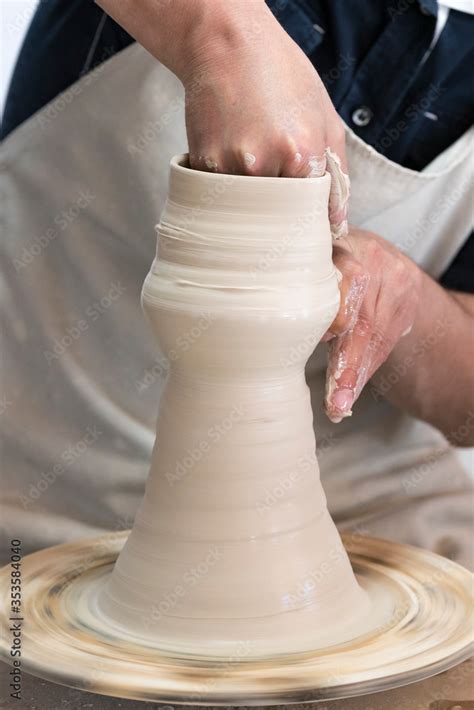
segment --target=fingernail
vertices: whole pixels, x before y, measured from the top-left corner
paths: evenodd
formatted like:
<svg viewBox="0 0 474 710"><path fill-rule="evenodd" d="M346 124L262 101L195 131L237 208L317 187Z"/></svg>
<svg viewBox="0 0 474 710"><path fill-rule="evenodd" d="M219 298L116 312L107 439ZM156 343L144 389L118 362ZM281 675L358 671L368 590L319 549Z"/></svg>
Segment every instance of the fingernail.
<svg viewBox="0 0 474 710"><path fill-rule="evenodd" d="M328 330L322 337L320 342L328 342L332 340L336 337L336 334L335 334Z"/></svg>
<svg viewBox="0 0 474 710"><path fill-rule="evenodd" d="M354 399L354 393L351 389L347 388L343 388L336 391L332 398L332 403L335 408L339 411L345 413L346 415L350 413L351 409Z"/></svg>

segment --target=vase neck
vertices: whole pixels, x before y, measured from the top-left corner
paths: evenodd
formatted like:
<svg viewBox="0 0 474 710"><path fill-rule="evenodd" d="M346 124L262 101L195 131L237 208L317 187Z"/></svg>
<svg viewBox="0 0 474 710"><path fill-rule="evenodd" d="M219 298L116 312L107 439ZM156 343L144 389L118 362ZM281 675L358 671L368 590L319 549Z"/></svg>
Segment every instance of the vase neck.
<svg viewBox="0 0 474 710"><path fill-rule="evenodd" d="M159 242L158 255L162 262L191 267L247 272L254 277L274 272L311 270L314 278L323 278L331 272L331 239L328 217L329 175L312 179L274 178L223 175L192 170L180 165L179 159L174 159L171 168L169 196L158 227Z"/></svg>

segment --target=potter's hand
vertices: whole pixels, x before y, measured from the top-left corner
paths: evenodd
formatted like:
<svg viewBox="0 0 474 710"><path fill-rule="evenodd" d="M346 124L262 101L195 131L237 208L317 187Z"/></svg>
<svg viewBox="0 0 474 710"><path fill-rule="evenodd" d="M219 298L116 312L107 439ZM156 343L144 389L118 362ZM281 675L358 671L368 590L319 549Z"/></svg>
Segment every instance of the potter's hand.
<svg viewBox="0 0 474 710"><path fill-rule="evenodd" d="M351 414L352 406L367 382L388 357L402 336L410 332L414 322L420 293L421 272L414 263L381 237L365 230L350 227L348 236L338 241L334 247L333 260L342 276L340 284L341 294L341 303L338 314L325 337L329 342L329 353L326 388L325 408L330 420L337 422Z"/></svg>
<svg viewBox="0 0 474 710"><path fill-rule="evenodd" d="M343 126L318 75L305 55L283 29L262 0L147 0L99 0L99 4L153 54L177 75L185 86L186 106L186 122L191 168L234 174L300 177L323 175L327 167L333 178L330 199L330 219L333 235L339 236L347 232L346 216L348 193Z"/></svg>
<svg viewBox="0 0 474 710"><path fill-rule="evenodd" d="M186 118L191 166L200 169L235 174L300 177L323 175L327 166L332 172L338 168L331 156L339 156L345 161L343 126L318 75L305 55L281 27L263 2L247 2L237 2L233 13L227 13L224 22L229 23L232 29L225 45L217 43L208 56L197 55L194 65L185 67L183 79L186 90ZM335 193L331 205L331 222L339 235L345 226L345 204L336 203L340 193ZM202 81L201 91L193 91L203 69L208 72Z"/></svg>

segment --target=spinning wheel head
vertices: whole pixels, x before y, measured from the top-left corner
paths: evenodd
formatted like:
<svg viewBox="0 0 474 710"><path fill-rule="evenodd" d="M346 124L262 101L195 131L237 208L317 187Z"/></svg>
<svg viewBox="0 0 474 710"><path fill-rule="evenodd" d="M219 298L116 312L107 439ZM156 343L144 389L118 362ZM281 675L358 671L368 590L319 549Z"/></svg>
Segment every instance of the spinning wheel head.
<svg viewBox="0 0 474 710"><path fill-rule="evenodd" d="M78 543L58 546L31 555L23 559L24 616L28 621L24 628L22 665L25 671L62 684L112 696L160 702L223 705L267 705L345 697L380 691L423 679L452 667L472 654L473 632L466 620L472 618L472 575L460 566L424 550L372 538L344 539L359 582L372 600L372 627L349 641L308 652L249 659L244 638L228 657L216 658L174 652L145 643L138 637L128 636L102 622L96 611L98 592L109 576L114 562L126 539L127 532ZM9 591L9 567L0 571L0 593L5 599ZM9 653L8 639L4 634L0 648L6 660ZM9 625L7 614L2 612L2 622Z"/></svg>

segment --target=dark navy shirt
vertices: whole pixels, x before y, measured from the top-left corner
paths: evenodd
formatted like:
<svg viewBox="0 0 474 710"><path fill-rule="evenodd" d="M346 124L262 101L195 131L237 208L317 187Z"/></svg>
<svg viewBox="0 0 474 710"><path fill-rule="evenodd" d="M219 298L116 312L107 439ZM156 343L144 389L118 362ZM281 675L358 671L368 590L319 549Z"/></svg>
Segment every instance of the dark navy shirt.
<svg viewBox="0 0 474 710"><path fill-rule="evenodd" d="M419 171L465 132L474 121L473 69L474 65L474 16L451 9L446 23L432 51L428 54L436 25L437 3L433 0L268 0L268 5L288 32L307 54L318 71L339 114L358 136L395 162Z"/></svg>
<svg viewBox="0 0 474 710"><path fill-rule="evenodd" d="M420 170L462 135L473 122L474 110L472 72L474 56L474 16L451 9L446 24L433 49L429 52L437 20L438 5L434 0L267 0L267 4L283 26L308 56L318 71L338 112L357 135L393 161L415 170ZM5 107L2 126L2 138L83 75L131 43L133 39L113 21L91 0L42 0L30 26L14 72ZM474 240L471 235L441 280L447 288L474 292Z"/></svg>

